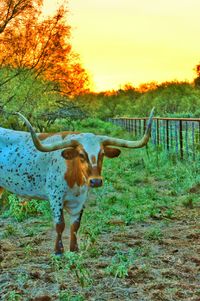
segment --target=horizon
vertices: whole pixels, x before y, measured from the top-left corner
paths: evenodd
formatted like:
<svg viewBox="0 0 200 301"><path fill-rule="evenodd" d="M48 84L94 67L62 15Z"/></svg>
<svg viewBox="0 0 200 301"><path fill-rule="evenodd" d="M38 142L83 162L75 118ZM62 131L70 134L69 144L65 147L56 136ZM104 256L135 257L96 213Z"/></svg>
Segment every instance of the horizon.
<svg viewBox="0 0 200 301"><path fill-rule="evenodd" d="M71 42L73 50L80 55L80 60L82 65L86 70L92 82L91 91L98 92L117 90L128 84L138 88L141 84L155 82L159 84L170 81L181 81L191 82L195 77L194 67L200 62L200 41L198 37L200 34L200 22L198 17L198 13L200 9L200 2L197 0L169 0L167 3L163 0L155 0L153 5L147 0L136 1L130 0L112 0L108 1L104 0L98 1L86 0L88 1L74 0L68 2L67 7L69 11L67 22L72 27L71 34L72 35ZM44 11L49 14L53 13L56 9L63 1L55 1L45 0Z"/></svg>

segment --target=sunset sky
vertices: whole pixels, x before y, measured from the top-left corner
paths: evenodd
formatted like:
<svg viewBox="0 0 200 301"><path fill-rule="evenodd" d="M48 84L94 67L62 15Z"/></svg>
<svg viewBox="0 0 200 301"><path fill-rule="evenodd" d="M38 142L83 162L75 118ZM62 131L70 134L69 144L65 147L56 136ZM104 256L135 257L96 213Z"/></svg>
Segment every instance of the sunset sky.
<svg viewBox="0 0 200 301"><path fill-rule="evenodd" d="M68 22L72 27L72 45L74 50L80 54L81 63L89 74L93 82L93 90L96 91L118 89L127 83L137 86L142 83L154 81L161 82L175 80L191 80L195 77L194 66L200 62L200 0L107 0L68 0L69 16ZM51 13L56 7L56 3L63 1L49 0L45 0L45 11Z"/></svg>

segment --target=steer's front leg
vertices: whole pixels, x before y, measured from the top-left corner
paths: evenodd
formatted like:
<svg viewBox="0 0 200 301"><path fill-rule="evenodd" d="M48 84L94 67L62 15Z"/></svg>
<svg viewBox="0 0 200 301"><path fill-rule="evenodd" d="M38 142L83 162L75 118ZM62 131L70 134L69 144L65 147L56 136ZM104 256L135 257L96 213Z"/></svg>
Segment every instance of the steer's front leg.
<svg viewBox="0 0 200 301"><path fill-rule="evenodd" d="M55 246L55 254L57 255L61 255L64 251L63 243L62 242L62 234L64 230L65 226L63 211L63 209L61 212L60 223L57 223L56 226L56 230L57 234Z"/></svg>
<svg viewBox="0 0 200 301"><path fill-rule="evenodd" d="M70 251L74 252L78 251L77 234L78 231L80 226L81 218L83 213L83 209L82 209L78 218L71 224L70 229Z"/></svg>

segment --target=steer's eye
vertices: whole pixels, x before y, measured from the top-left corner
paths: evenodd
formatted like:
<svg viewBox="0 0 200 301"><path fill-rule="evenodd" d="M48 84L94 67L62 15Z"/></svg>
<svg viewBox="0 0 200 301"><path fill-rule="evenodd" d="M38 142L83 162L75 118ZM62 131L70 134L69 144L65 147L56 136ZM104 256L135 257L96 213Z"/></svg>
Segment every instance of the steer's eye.
<svg viewBox="0 0 200 301"><path fill-rule="evenodd" d="M84 162L85 160L85 155L82 153L79 154L79 155L81 162Z"/></svg>

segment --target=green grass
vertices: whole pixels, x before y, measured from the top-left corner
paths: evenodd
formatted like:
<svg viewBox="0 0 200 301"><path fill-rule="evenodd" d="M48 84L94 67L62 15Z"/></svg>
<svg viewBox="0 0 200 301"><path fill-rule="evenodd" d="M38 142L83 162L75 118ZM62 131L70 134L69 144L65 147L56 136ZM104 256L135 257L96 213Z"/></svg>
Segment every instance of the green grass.
<svg viewBox="0 0 200 301"><path fill-rule="evenodd" d="M3 217L12 217L18 221L22 221L32 216L42 215L44 216L46 220L51 218L49 217L51 216L49 203L46 201L29 200L25 200L21 201L16 195L11 194L7 194L7 207L2 214Z"/></svg>
<svg viewBox="0 0 200 301"><path fill-rule="evenodd" d="M8 301L21 301L22 299L20 295L20 294L15 291L12 291L8 293L7 298Z"/></svg>
<svg viewBox="0 0 200 301"><path fill-rule="evenodd" d="M180 161L174 162L169 159L165 153L155 154L153 149L149 149L149 158L147 155L145 149L141 150L123 150L120 158L114 159L106 159L104 163L104 186L99 189L91 191L90 199L91 197L90 205L84 213L81 229L81 235L85 236L84 240L83 249L88 248L87 244L94 245L98 239L98 235L117 227L121 226L117 222L112 224L112 220L120 220L122 225L126 226L138 222L143 222L149 218L167 221L176 217L176 206L184 206L187 202L187 198L192 198L194 203L199 201L197 197L189 195L188 190L194 185L200 181L199 166L197 162L190 162ZM159 229L155 229L149 234L149 239L154 239L161 237L162 235Z"/></svg>
<svg viewBox="0 0 200 301"><path fill-rule="evenodd" d="M140 249L136 248L134 249L129 249L129 251L128 252L124 252L118 251L117 252L113 257L110 263L106 269L105 268L105 273L112 275L116 278L117 277L122 278L126 278L124 277L128 276L128 271L130 267L134 264L134 262L139 255L140 253Z"/></svg>

